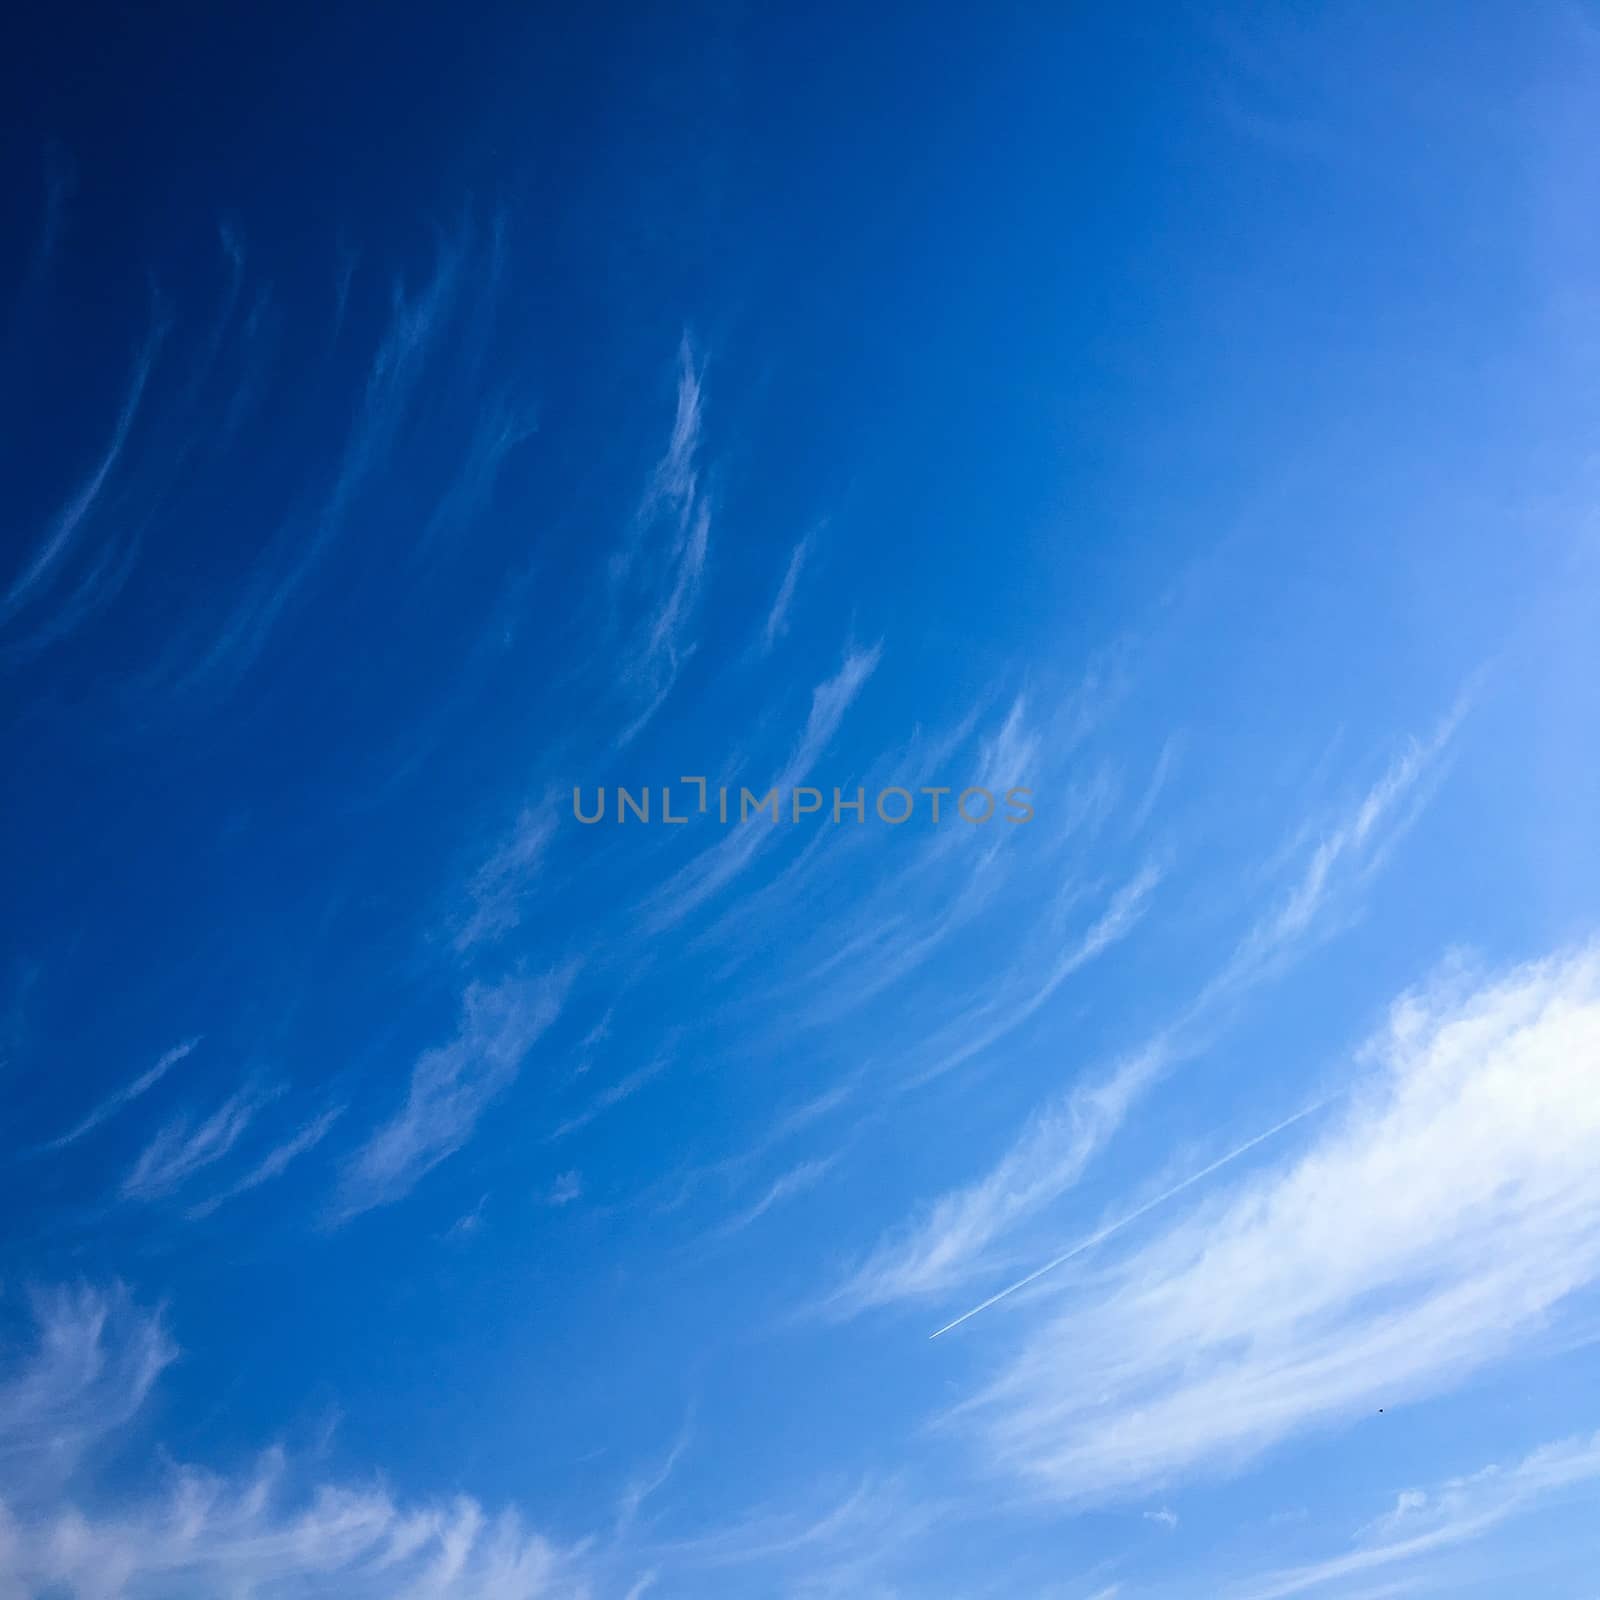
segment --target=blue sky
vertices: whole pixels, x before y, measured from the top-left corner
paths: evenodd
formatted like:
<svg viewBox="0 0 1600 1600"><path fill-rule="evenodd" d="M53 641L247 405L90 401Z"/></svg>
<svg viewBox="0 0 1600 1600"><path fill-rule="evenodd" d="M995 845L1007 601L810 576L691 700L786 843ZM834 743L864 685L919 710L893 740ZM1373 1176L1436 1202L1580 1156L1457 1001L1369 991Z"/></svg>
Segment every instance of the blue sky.
<svg viewBox="0 0 1600 1600"><path fill-rule="evenodd" d="M1586 172L1599 128L1600 20L1584 5L1366 7L364 8L32 18L7 51L0 604L5 766L0 943L0 1597L285 1597L1029 1600L1544 1595L1592 1600L1600 1453L1594 1342L1600 1330L1600 554L1594 508L1600 240Z"/></svg>

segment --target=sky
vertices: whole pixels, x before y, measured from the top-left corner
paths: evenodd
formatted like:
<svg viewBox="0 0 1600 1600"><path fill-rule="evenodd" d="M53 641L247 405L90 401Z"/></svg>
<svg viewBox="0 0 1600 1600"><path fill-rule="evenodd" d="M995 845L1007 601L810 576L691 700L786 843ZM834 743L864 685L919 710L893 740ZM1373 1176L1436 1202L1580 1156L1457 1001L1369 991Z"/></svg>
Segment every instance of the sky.
<svg viewBox="0 0 1600 1600"><path fill-rule="evenodd" d="M1600 14L1581 4L805 6L308 6L39 10L15 24L0 70L6 203L0 247L0 1600L1372 1600L1399 1595L1593 1600L1600 1475L1600 531L1594 514L1600 413Z"/></svg>

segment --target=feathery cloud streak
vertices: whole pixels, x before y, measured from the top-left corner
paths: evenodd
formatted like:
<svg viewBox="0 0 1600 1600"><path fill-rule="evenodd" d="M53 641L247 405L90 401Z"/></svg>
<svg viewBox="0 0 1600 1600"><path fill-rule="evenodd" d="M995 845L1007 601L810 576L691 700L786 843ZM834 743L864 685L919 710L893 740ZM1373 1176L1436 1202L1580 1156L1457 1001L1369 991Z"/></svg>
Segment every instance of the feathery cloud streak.
<svg viewBox="0 0 1600 1600"><path fill-rule="evenodd" d="M1415 814L1418 787L1430 776L1460 717L1457 711L1426 745L1413 744L1317 846L1284 901L1247 931L1224 968L1179 1015L1099 1080L1080 1086L1038 1112L989 1174L938 1199L922 1218L885 1239L828 1303L844 1313L942 1292L967 1281L982 1267L983 1253L1009 1229L1036 1214L1073 1186L1147 1089L1197 1048L1215 1009L1281 969L1291 954L1319 930L1319 912L1342 903L1353 885L1372 871L1395 835L1382 825L1398 813L1401 826ZM1154 882L1152 868L1124 892L1082 950L1069 953L1037 998L1024 1003L1020 1016L1027 1016L1082 959L1128 925ZM1015 1025L1009 1015L996 1027L979 1031L974 1047L945 1048L939 1064L966 1059Z"/></svg>
<svg viewBox="0 0 1600 1600"><path fill-rule="evenodd" d="M801 571L809 554L812 539L809 534L794 547L776 597L762 628L762 653L770 653L776 644L788 631L788 616L798 584Z"/></svg>
<svg viewBox="0 0 1600 1600"><path fill-rule="evenodd" d="M80 1140L109 1120L122 1109L148 1092L176 1065L188 1056L200 1041L192 1038L165 1052L152 1067L103 1101L80 1122L65 1134L40 1147L41 1152L54 1152Z"/></svg>
<svg viewBox="0 0 1600 1600"><path fill-rule="evenodd" d="M1600 1480L1600 1434L1547 1444L1506 1469L1493 1465L1471 1476L1450 1481L1430 1491L1408 1490L1399 1495L1395 1509L1367 1530L1359 1548L1315 1564L1281 1571L1240 1592L1240 1600L1283 1600L1344 1580L1399 1565L1412 1564L1433 1553L1477 1539L1552 1497Z"/></svg>
<svg viewBox="0 0 1600 1600"><path fill-rule="evenodd" d="M735 878L772 836L772 830L759 825L733 831L688 863L647 899L643 908L646 930L654 935L676 925ZM784 768L768 787L776 787L781 795L803 781L836 733L844 717L878 664L880 647L865 650L849 649L837 674L815 687L805 727Z"/></svg>
<svg viewBox="0 0 1600 1600"><path fill-rule="evenodd" d="M147 1146L122 1184L124 1198L151 1201L173 1192L197 1172L225 1158L245 1132L261 1108L277 1092L249 1088L237 1092L208 1117L196 1125L190 1117L181 1117L163 1128Z"/></svg>
<svg viewBox="0 0 1600 1600"><path fill-rule="evenodd" d="M470 984L463 997L459 1029L453 1041L424 1052L414 1065L406 1100L400 1110L376 1131L348 1163L340 1189L337 1211L339 1220L403 1197L428 1171L459 1149L469 1139L484 1108L515 1079L526 1056L560 1011L576 969L568 966L537 979L508 979L496 985Z"/></svg>
<svg viewBox="0 0 1600 1600"><path fill-rule="evenodd" d="M136 358L127 393L107 445L92 470L73 491L49 532L0 599L0 625L29 603L41 586L52 581L56 567L67 555L87 519L92 515L106 484L123 454L166 331L160 324L151 333Z"/></svg>

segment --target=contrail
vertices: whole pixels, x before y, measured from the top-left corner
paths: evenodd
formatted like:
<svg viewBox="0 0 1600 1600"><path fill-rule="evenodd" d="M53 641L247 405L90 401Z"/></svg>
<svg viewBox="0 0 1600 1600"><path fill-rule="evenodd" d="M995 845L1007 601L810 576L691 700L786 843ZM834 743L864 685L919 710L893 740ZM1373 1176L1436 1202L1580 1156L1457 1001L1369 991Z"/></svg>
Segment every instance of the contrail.
<svg viewBox="0 0 1600 1600"><path fill-rule="evenodd" d="M1334 1095L1313 1103L1193 1174L1171 1188L1080 1242L1027 1275L999 1291L929 1335L929 1339L936 1339L1081 1254L1091 1249L1171 1199L1327 1105L1340 1096Z"/></svg>

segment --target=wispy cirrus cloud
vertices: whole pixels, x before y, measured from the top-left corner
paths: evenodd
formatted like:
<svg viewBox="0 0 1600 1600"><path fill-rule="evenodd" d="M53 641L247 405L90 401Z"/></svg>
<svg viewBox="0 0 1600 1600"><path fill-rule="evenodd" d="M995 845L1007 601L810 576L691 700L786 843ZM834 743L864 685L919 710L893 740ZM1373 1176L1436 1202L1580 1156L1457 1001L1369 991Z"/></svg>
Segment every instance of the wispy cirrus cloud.
<svg viewBox="0 0 1600 1600"><path fill-rule="evenodd" d="M56 255L65 227L68 205L76 186L76 171L63 149L52 143L45 152L44 173L44 212L19 298L24 300L45 282Z"/></svg>
<svg viewBox="0 0 1600 1600"><path fill-rule="evenodd" d="M818 1599L872 1596L874 1600L889 1600L900 1591L891 1580L896 1563L911 1553L954 1508L940 1497L913 1494L904 1483L891 1479L867 1477L813 1510L781 1507L760 1510L703 1535L659 1544L651 1554L665 1565L692 1573L749 1570L756 1591Z"/></svg>
<svg viewBox="0 0 1600 1600"><path fill-rule="evenodd" d="M691 1420L686 1420L673 1444L660 1464L648 1473L631 1479L620 1496L615 1523L615 1533L620 1536L628 1532L637 1520L645 1503L665 1487L678 1463L690 1447L692 1436Z"/></svg>
<svg viewBox="0 0 1600 1600"><path fill-rule="evenodd" d="M0 595L0 626L50 586L97 506L107 484L122 457L135 424L168 325L159 321L152 329L135 358L128 385L110 437L90 470L72 490L47 532L24 565Z"/></svg>
<svg viewBox="0 0 1600 1600"><path fill-rule="evenodd" d="M1166 1064L1166 1049L1159 1040L1124 1063L1107 1081L1076 1091L1042 1111L994 1169L977 1182L942 1195L923 1216L883 1240L825 1300L830 1315L850 1315L870 1307L939 1294L969 1279L979 1269L985 1251L1011 1227L1033 1214L1068 1189L1121 1120L1138 1091ZM1003 984L1001 994L982 1000L923 1047L934 1059L915 1073L915 1083L947 1071L999 1043L1036 1013L1068 978L1133 931L1160 879L1159 871L1149 865L1114 894L1103 913L1021 990Z"/></svg>
<svg viewBox="0 0 1600 1600"><path fill-rule="evenodd" d="M799 541L792 552L776 596L762 627L762 650L764 654L770 653L777 643L787 632L789 614L802 570L808 557L812 543L812 536L808 534Z"/></svg>
<svg viewBox="0 0 1600 1600"><path fill-rule="evenodd" d="M1240 1600L1282 1600L1393 1567L1415 1567L1429 1555L1473 1541L1550 1500L1580 1489L1587 1501L1600 1474L1600 1434L1548 1443L1507 1467L1495 1465L1427 1490L1403 1490L1393 1510L1360 1533L1353 1549L1318 1562L1282 1570L1233 1590ZM1382 1593L1405 1592L1400 1587Z"/></svg>
<svg viewBox="0 0 1600 1600"><path fill-rule="evenodd" d="M997 1164L979 1180L942 1195L921 1217L886 1237L826 1298L821 1307L828 1315L852 1315L872 1307L937 1295L968 1281L980 1270L986 1251L1010 1228L1036 1213L1069 1189L1122 1120L1139 1090L1165 1063L1160 1046L1130 1059L1105 1082L1075 1092L1039 1113Z"/></svg>
<svg viewBox="0 0 1600 1600"><path fill-rule="evenodd" d="M250 1087L237 1092L200 1122L185 1114L167 1125L148 1144L124 1180L121 1191L124 1198L145 1201L161 1198L179 1188L193 1175L225 1158L250 1126L259 1110L281 1090Z"/></svg>
<svg viewBox="0 0 1600 1600"><path fill-rule="evenodd" d="M984 1392L960 1412L997 1464L1070 1501L1120 1496L1194 1472L1238 1467L1289 1435L1441 1391L1504 1353L1575 1291L1600 1277L1600 1169L1592 1159L1600 1125L1593 1075L1600 1066L1600 947L1590 947L1515 969L1472 988L1459 974L1398 1002L1367 1056L1376 1065L1326 1132L1302 1156L1171 1227L1104 1276L1089 1299L1047 1315Z"/></svg>
<svg viewBox="0 0 1600 1600"><path fill-rule="evenodd" d="M1325 827L1298 875L1278 903L1249 930L1225 965L1194 1003L1198 1013L1271 975L1314 938L1334 932L1341 918L1353 914L1355 893L1381 867L1388 853L1426 804L1440 772L1440 764L1468 707L1465 696L1426 740L1412 739L1377 782L1352 809Z"/></svg>
<svg viewBox="0 0 1600 1600"><path fill-rule="evenodd" d="M644 686L649 699L637 716L627 725L616 741L619 748L632 742L661 707L675 684L681 667L694 650L687 636L709 548L710 507L697 506L673 556L670 586L655 614L649 619L642 644L630 669L629 677Z"/></svg>
<svg viewBox="0 0 1600 1600"><path fill-rule="evenodd" d="M717 1231L717 1237L728 1237L751 1226L775 1207L819 1185L838 1162L840 1155L835 1153L828 1156L800 1162L780 1174L755 1201L722 1224Z"/></svg>
<svg viewBox="0 0 1600 1600"><path fill-rule="evenodd" d="M457 538L490 508L506 466L515 451L538 433L531 407L513 405L502 398L486 406L464 454L459 471L430 514L417 539L413 554L417 559L427 556L447 541Z"/></svg>
<svg viewBox="0 0 1600 1600"><path fill-rule="evenodd" d="M822 829L783 871L720 918L708 935L723 939L823 903L830 907L825 922L807 914L812 932L757 1004L781 1010L788 1024L822 1031L897 987L909 997L911 980L953 949L962 934L984 938L984 921L1004 913L1006 959L953 985L917 1002L918 1026L892 1048L903 1090L971 1060L1025 1024L1078 969L1133 931L1158 872L1152 865L1087 942L1077 924L1078 905L1093 890L1071 866L1071 852L1094 836L1113 808L1117 780L1102 766L1086 776L1068 771L1072 753L1087 730L1098 691L1041 697L1053 708L1041 717L1031 710L1029 694L1019 693L987 730L981 702L946 735L928 741L919 736L867 773L862 787L894 785L920 797L922 825L903 831L879 857L878 873L862 860L864 831ZM996 796L998 817L991 826L975 826L956 817L957 796L970 785ZM1026 825L1016 822L1026 801L1036 809Z"/></svg>
<svg viewBox="0 0 1600 1600"><path fill-rule="evenodd" d="M949 820L961 784L924 803L930 816L935 802L946 822L921 835L913 849L906 840L895 847L896 867L863 897L849 896L840 916L815 934L809 948L818 954L777 988L772 998L794 1012L795 1021L813 1027L834 1023L917 972L995 905L1017 874L1034 873L1085 818L1075 804L1053 813L1045 827L1023 834L1011 823L984 830ZM971 783L997 796L1039 784L1040 734L1027 720L1025 699L1019 694L994 732L980 741ZM920 779L890 766L896 786L909 788ZM834 887L841 887L843 861L834 861ZM974 715L964 729L969 734L980 720ZM928 775L950 780L950 772L933 772Z"/></svg>
<svg viewBox="0 0 1600 1600"><path fill-rule="evenodd" d="M1460 718L1457 710L1426 743L1413 742L1354 807L1325 831L1276 905L1249 927L1224 965L1179 1013L1103 1075L1075 1088L1038 1110L989 1173L940 1197L921 1217L889 1235L824 1303L835 1315L943 1292L973 1279L990 1247L1015 1226L1035 1216L1075 1185L1150 1086L1200 1049L1223 1006L1279 972L1322 931L1324 913L1350 914L1355 889L1370 877L1426 797L1428 784ZM1066 953L1035 992L1009 1004L993 997L980 1002L977 1021L991 1011L995 1018L964 1043L931 1042L938 1071L988 1047L1032 1013L1085 959L1128 930L1160 876L1152 865L1124 889L1081 946Z"/></svg>
<svg viewBox="0 0 1600 1600"><path fill-rule="evenodd" d="M72 1470L88 1448L113 1438L143 1407L158 1376L177 1354L160 1316L140 1310L124 1291L82 1290L41 1296L34 1307L40 1334L36 1350L0 1381L0 1590L9 1595L57 1594L76 1600L208 1600L219 1594L391 1600L397 1594L440 1600L565 1600L580 1593L599 1596L597 1564L583 1548L566 1548L530 1528L513 1509L492 1514L468 1496L402 1504L379 1484L309 1483L283 1448L266 1449L250 1469L224 1477L188 1465L166 1465L145 1475L146 1488L108 1500L88 1484L72 1487ZM616 1595L629 1578L619 1573L606 1591Z"/></svg>
<svg viewBox="0 0 1600 1600"><path fill-rule="evenodd" d="M456 929L453 944L460 953L510 933L520 924L531 881L544 860L556 832L555 806L547 800L522 811L514 828L473 875L466 892L470 907Z"/></svg>
<svg viewBox="0 0 1600 1600"><path fill-rule="evenodd" d="M326 1109L287 1139L274 1146L240 1179L212 1197L190 1208L189 1217L197 1220L209 1215L226 1203L279 1177L298 1159L318 1146L332 1129L346 1109L342 1105Z"/></svg>
<svg viewBox="0 0 1600 1600"><path fill-rule="evenodd" d="M393 1117L377 1129L350 1159L339 1187L335 1213L340 1222L372 1207L400 1200L425 1174L468 1142L485 1107L513 1081L534 1045L559 1014L577 969L570 964L536 979L513 978L494 985L473 982L464 992L457 1035L448 1043L425 1051L414 1064L405 1103Z"/></svg>
<svg viewBox="0 0 1600 1600"><path fill-rule="evenodd" d="M197 1037L183 1042L164 1053L150 1068L104 1100L68 1132L38 1148L41 1153L54 1152L80 1140L109 1120L125 1107L145 1094L166 1076L169 1071L191 1053L200 1041Z"/></svg>
<svg viewBox="0 0 1600 1600"><path fill-rule="evenodd" d="M563 1208L581 1198L583 1191L582 1177L577 1170L569 1170L558 1174L544 1198L547 1205L557 1208Z"/></svg>
<svg viewBox="0 0 1600 1600"><path fill-rule="evenodd" d="M110 1446L138 1418L162 1372L178 1355L161 1314L144 1311L123 1289L42 1293L34 1305L39 1337L33 1350L0 1372L0 1593L62 1595L64 1600L209 1600L220 1594L324 1600L639 1600L664 1576L719 1593L772 1593L804 1597L889 1596L888 1575L949 1508L890 1481L865 1479L844 1494L762 1509L689 1537L666 1537L644 1510L672 1479L692 1440L687 1422L662 1460L624 1485L608 1532L565 1542L540 1531L512 1506L494 1512L467 1493L434 1499L399 1499L379 1479L323 1480L280 1444L264 1449L242 1469L223 1473L165 1459L121 1491L78 1473L91 1448Z"/></svg>
<svg viewBox="0 0 1600 1600"><path fill-rule="evenodd" d="M1169 783L1172 773L1178 764L1183 742L1175 735L1171 735L1164 741L1154 768L1139 801L1135 805L1127 820L1126 829L1129 835L1135 835L1142 831L1148 823Z"/></svg>
<svg viewBox="0 0 1600 1600"><path fill-rule="evenodd" d="M681 524L685 523L699 496L699 456L704 413L703 379L688 333L680 338L674 419L667 447L655 468L640 507L634 533L635 540L651 519L665 510Z"/></svg>
<svg viewBox="0 0 1600 1600"><path fill-rule="evenodd" d="M645 598L644 612L633 627L620 686L631 701L642 704L616 740L618 749L630 743L663 705L694 646L690 636L710 548L711 506L700 486L699 458L704 407L701 376L687 335L681 340L675 417L667 449L658 463L626 539L610 561L613 585L630 586Z"/></svg>
<svg viewBox="0 0 1600 1600"><path fill-rule="evenodd" d="M1070 942L1039 974L1003 984L1000 993L982 999L944 1033L918 1048L930 1058L913 1070L913 1081L921 1082L951 1070L992 1048L1034 1016L1070 977L1125 938L1139 924L1163 875L1157 864L1148 863L1114 893L1105 910L1077 941Z"/></svg>
<svg viewBox="0 0 1600 1600"><path fill-rule="evenodd" d="M696 856L648 897L641 908L646 931L656 934L676 925L735 878L773 836L773 829L758 822L738 828ZM881 647L848 650L837 674L814 687L806 723L784 767L768 788L776 787L781 797L803 782L836 733L845 716L878 664Z"/></svg>
<svg viewBox="0 0 1600 1600"><path fill-rule="evenodd" d="M278 624L346 530L360 496L393 454L426 376L459 309L463 281L476 254L474 237L466 230L440 242L432 272L414 292L395 284L388 323L375 351L336 469L320 500L290 520L259 559L241 597L213 638L186 666L166 674L180 687L192 690L233 682L255 663Z"/></svg>
<svg viewBox="0 0 1600 1600"><path fill-rule="evenodd" d="M643 1064L626 1073L600 1093L581 1111L561 1121L548 1137L552 1140L564 1138L587 1126L606 1112L632 1097L667 1070L671 1062L671 1050L664 1050Z"/></svg>
<svg viewBox="0 0 1600 1600"><path fill-rule="evenodd" d="M103 1290L86 1287L40 1291L31 1301L37 1340L32 1352L19 1361L9 1356L0 1374L0 1484L35 1492L69 1474L83 1455L137 1412L162 1372L178 1354L167 1333L162 1316L141 1311L123 1286ZM0 1525L3 1521L4 1500L0 1497Z"/></svg>
<svg viewBox="0 0 1600 1600"><path fill-rule="evenodd" d="M1064 1251L993 1294L933 1332L929 1338L937 1338L952 1331L975 1316L1027 1288L1061 1267L1103 1244L1150 1214L1322 1109L1324 1101L1303 1109L1240 1145L1081 1239Z"/></svg>
<svg viewBox="0 0 1600 1600"><path fill-rule="evenodd" d="M594 1591L585 1584L583 1558L533 1530L513 1510L492 1514L467 1495L443 1502L401 1503L381 1486L318 1484L297 1493L288 1482L284 1455L274 1450L251 1472L229 1479L184 1466L169 1472L166 1486L101 1518L62 1507L44 1517L8 1525L7 1567L35 1593L53 1593L79 1600L115 1595L134 1600L206 1600L220 1594L389 1600L401 1594L436 1600L558 1600Z"/></svg>

